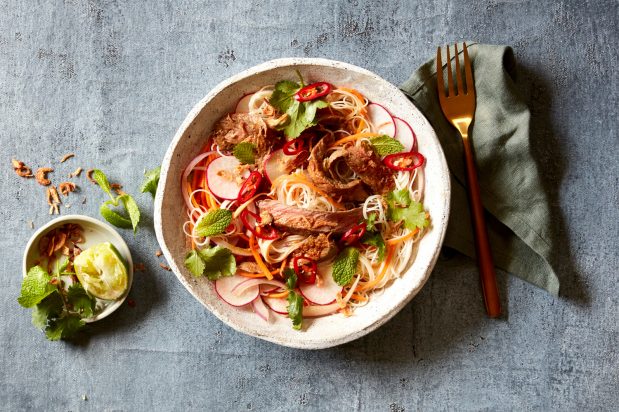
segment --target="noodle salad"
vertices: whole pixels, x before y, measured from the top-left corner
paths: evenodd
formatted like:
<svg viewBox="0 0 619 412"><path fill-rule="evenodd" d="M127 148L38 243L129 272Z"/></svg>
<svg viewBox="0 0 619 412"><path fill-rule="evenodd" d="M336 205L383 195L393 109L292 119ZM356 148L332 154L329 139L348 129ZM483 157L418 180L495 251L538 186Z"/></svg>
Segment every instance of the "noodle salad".
<svg viewBox="0 0 619 412"><path fill-rule="evenodd" d="M199 155L189 162L182 175L182 192L188 217L182 228L191 249L185 257L185 266L193 275L213 281L217 294L230 305L249 308L268 323L274 314L289 316L294 329L301 329L303 319L340 313L351 315L356 307L368 304L374 294L402 274L412 261L413 244L421 238L429 224L429 216L422 204L424 184L423 169L425 157L417 151L416 137L410 125L377 103L371 102L357 90L321 82L306 85L298 72L299 81L284 80L242 97L233 112L220 119L213 127Z"/></svg>

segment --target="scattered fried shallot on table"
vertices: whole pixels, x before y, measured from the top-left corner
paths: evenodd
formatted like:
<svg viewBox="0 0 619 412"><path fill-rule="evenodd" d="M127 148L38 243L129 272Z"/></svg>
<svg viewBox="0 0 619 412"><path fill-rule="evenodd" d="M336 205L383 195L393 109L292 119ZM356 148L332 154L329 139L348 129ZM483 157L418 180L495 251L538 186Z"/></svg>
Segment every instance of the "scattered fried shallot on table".
<svg viewBox="0 0 619 412"><path fill-rule="evenodd" d="M64 155L60 161L62 163L63 163L67 160L75 156L75 154L73 153L69 153L65 155Z"/></svg>
<svg viewBox="0 0 619 412"><path fill-rule="evenodd" d="M12 159L12 165L15 172L18 176L26 178L30 178L34 177L30 168L25 165L24 162L14 159Z"/></svg>

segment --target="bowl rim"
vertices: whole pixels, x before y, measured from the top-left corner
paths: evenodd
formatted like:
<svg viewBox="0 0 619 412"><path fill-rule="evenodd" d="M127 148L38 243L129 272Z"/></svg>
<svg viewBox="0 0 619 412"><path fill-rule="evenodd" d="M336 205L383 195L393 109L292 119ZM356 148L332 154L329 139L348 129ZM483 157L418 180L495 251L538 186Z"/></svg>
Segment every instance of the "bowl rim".
<svg viewBox="0 0 619 412"><path fill-rule="evenodd" d="M124 240L114 228L107 224L101 221L86 215L73 214L69 215L60 216L47 222L38 229L32 235L25 246L22 261L22 265L23 277L25 277L28 271L27 262L28 255L34 244L37 239L51 228L62 223L74 223L87 222L104 230L113 238L109 240L118 249L124 249L125 253L121 250L119 250L128 265L128 278L127 289L121 298L115 301L98 314L83 320L87 323L91 323L102 319L110 315L120 307L127 297L131 289L133 280L133 262L130 249Z"/></svg>
<svg viewBox="0 0 619 412"><path fill-rule="evenodd" d="M221 321L238 332L283 346L301 349L324 349L340 345L357 339L370 333L386 323L402 310L423 287L431 275L439 255L445 237L450 211L451 187L448 165L440 142L432 125L421 111L406 97L406 102L426 120L430 128L430 137L437 149L441 169L445 171L442 177L444 199L442 207L444 212L440 220L440 225L434 226L440 229L437 246L433 253L423 277L415 288L411 289L408 294L373 323L365 328L331 338L308 340L284 340L265 334L258 334L245 330L214 308L207 302L199 298L188 281L184 278L164 240L162 224L162 206L165 190L160 186L156 193L154 208L154 224L157 240L163 253L175 275L192 296ZM267 71L283 67L303 65L310 66L323 66L347 70L368 76L381 82L395 93L404 94L401 90L387 80L368 70L349 63L323 58L288 57L270 60L246 69L221 81L214 87L197 103L191 109L177 130L165 153L162 163L160 175L160 181L165 185L171 162L176 147L187 129L211 100L226 88L248 77Z"/></svg>

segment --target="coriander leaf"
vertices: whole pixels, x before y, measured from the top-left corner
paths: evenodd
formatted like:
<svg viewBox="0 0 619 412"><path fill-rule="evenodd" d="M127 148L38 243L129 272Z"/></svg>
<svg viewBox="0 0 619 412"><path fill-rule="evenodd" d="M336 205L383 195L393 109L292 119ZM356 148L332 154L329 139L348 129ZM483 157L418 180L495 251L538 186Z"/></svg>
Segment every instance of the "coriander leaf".
<svg viewBox="0 0 619 412"><path fill-rule="evenodd" d="M61 339L67 339L73 337L78 331L84 327L86 323L76 314L70 314L62 317L50 320L49 324L46 329L46 335L49 340L55 341Z"/></svg>
<svg viewBox="0 0 619 412"><path fill-rule="evenodd" d="M222 277L233 276L236 272L236 261L230 250L224 247L216 246L215 247L198 251L199 255L202 259L205 266L204 271L204 275L206 275L209 280L216 280Z"/></svg>
<svg viewBox="0 0 619 412"><path fill-rule="evenodd" d="M372 213L368 216L367 220L366 229L368 231L376 231L375 222L378 216L377 213Z"/></svg>
<svg viewBox="0 0 619 412"><path fill-rule="evenodd" d="M297 138L304 130L317 124L315 117L317 109L327 107L328 103L322 100L317 100L301 103L295 100L294 101L286 113L289 115L289 121L283 125L284 133L289 140L292 139Z"/></svg>
<svg viewBox="0 0 619 412"><path fill-rule="evenodd" d="M303 306L303 298L298 294L292 290L290 290L287 298L288 304L287 308L288 316L292 321L293 329L297 330L301 329L303 320L302 316Z"/></svg>
<svg viewBox="0 0 619 412"><path fill-rule="evenodd" d="M187 269L191 272L193 276L198 277L202 276L204 272L205 265L202 259L196 250L192 250L186 255L184 264Z"/></svg>
<svg viewBox="0 0 619 412"><path fill-rule="evenodd" d="M150 193L154 199L160 178L161 167L157 167L144 173L145 178L140 188L141 193Z"/></svg>
<svg viewBox="0 0 619 412"><path fill-rule="evenodd" d="M133 197L127 194L125 194L118 197L117 199L121 200L122 203L129 216L134 233L136 232L138 224L140 220L140 213L139 208Z"/></svg>
<svg viewBox="0 0 619 412"><path fill-rule="evenodd" d="M269 104L270 104L277 109L282 113L286 113L290 107L293 102L293 95L302 87L297 83L290 81L284 80L277 83L273 92L269 100Z"/></svg>
<svg viewBox="0 0 619 412"><path fill-rule="evenodd" d="M412 230L419 228L424 228L429 225L429 221L426 216L426 212L424 211L423 206L420 202L413 201L408 207L402 208L394 207L396 208L389 207L388 214L388 218L393 221L403 221L405 228Z"/></svg>
<svg viewBox="0 0 619 412"><path fill-rule="evenodd" d="M113 201L115 199L114 198L111 192L111 187L106 176L102 171L98 169L94 169L94 170L92 174L92 178L94 179L104 192L108 194Z"/></svg>
<svg viewBox="0 0 619 412"><path fill-rule="evenodd" d="M223 233L230 224L232 220L232 212L227 209L217 209L209 212L199 218L194 229L195 235L206 237L216 235Z"/></svg>
<svg viewBox="0 0 619 412"><path fill-rule="evenodd" d="M100 213L104 219L114 226L121 228L130 229L134 227L131 220L110 209L109 205L114 205L114 202L110 201L106 201L101 205L100 209Z"/></svg>
<svg viewBox="0 0 619 412"><path fill-rule="evenodd" d="M379 156L385 156L391 154L399 153L404 151L404 146L396 139L386 135L375 137L369 139L371 144L373 148Z"/></svg>
<svg viewBox="0 0 619 412"><path fill-rule="evenodd" d="M332 277L339 286L344 286L350 282L355 273L356 273L359 259L359 251L353 247L348 247L343 250L340 253L335 259L333 265Z"/></svg>
<svg viewBox="0 0 619 412"><path fill-rule="evenodd" d="M58 290L48 296L33 308L32 313L32 322L34 326L40 329L44 329L48 323L48 319L60 316L63 310L64 304Z"/></svg>
<svg viewBox="0 0 619 412"><path fill-rule="evenodd" d="M283 272L284 277L286 282L286 285L289 290L292 290L296 287L298 278L297 277L296 272L291 268L285 268Z"/></svg>
<svg viewBox="0 0 619 412"><path fill-rule="evenodd" d="M255 162L256 148L254 144L247 142L241 142L234 146L233 150L233 154L241 163L246 164L254 164Z"/></svg>
<svg viewBox="0 0 619 412"><path fill-rule="evenodd" d="M378 249L378 257L380 263L384 260L386 248L386 245L383 238L380 233L375 233L371 234L366 232L366 234L361 238L360 242L365 245L374 246Z"/></svg>
<svg viewBox="0 0 619 412"><path fill-rule="evenodd" d="M388 193L386 200L388 204L389 208L402 207L407 207L410 205L411 201L410 195L408 189L403 189L397 190Z"/></svg>
<svg viewBox="0 0 619 412"><path fill-rule="evenodd" d="M75 283L70 286L67 292L67 302L73 306L73 311L79 314L83 318L88 318L93 316L96 304L96 300L87 294L84 288L79 283Z"/></svg>
<svg viewBox="0 0 619 412"><path fill-rule="evenodd" d="M17 300L22 307L29 308L37 304L52 293L57 290L54 285L50 284L51 277L41 266L35 266L30 269L22 282L21 289L21 293Z"/></svg>

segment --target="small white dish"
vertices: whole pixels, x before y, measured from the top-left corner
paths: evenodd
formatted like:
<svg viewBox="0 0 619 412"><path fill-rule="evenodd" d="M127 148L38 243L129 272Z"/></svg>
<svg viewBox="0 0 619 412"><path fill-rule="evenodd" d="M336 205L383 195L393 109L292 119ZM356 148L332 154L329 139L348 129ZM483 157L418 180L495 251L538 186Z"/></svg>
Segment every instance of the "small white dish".
<svg viewBox="0 0 619 412"><path fill-rule="evenodd" d="M28 271L39 257L39 240L49 231L68 223L72 223L79 224L83 230L84 243L79 245L84 250L90 247L103 242L111 242L120 253L127 265L128 271L128 279L127 290L121 298L109 304L100 312L94 316L84 320L88 323L94 322L102 319L108 316L121 306L131 289L133 277L133 264L130 250L125 242L115 229L108 225L96 219L82 215L69 215L56 218L45 224L34 233L28 242L26 246L23 258L23 276L25 277Z"/></svg>
<svg viewBox="0 0 619 412"><path fill-rule="evenodd" d="M387 322L419 292L427 280L438 257L447 226L450 202L450 184L448 167L438 139L430 123L399 89L370 71L345 63L331 60L311 58L286 58L267 62L248 69L220 83L191 110L179 128L163 160L160 181L155 201L154 224L159 244L173 272L194 297L216 316L237 331L285 346L307 349L320 349L342 344L365 335ZM414 249L415 258L408 270L379 293L373 295L371 301L365 306L357 308L352 316L346 317L340 314L304 320L303 332L291 329L290 320L282 316L272 316L272 322L265 323L250 310L230 306L218 297L211 282L205 278L195 279L183 265L188 249L182 227L187 217L180 187L181 176L188 162L195 157L205 142L215 122L233 110L242 96L283 79L296 79L295 70L299 70L307 83L324 81L340 86L353 87L363 93L368 99L384 106L394 115L408 122L415 129L419 150L427 158L424 168L425 192L423 202L431 217L431 226Z"/></svg>

